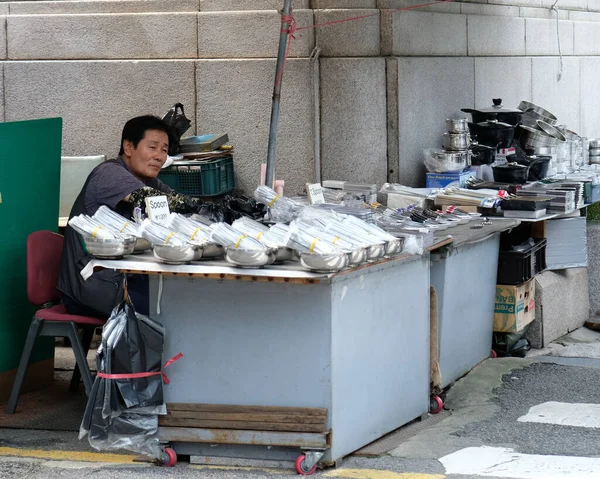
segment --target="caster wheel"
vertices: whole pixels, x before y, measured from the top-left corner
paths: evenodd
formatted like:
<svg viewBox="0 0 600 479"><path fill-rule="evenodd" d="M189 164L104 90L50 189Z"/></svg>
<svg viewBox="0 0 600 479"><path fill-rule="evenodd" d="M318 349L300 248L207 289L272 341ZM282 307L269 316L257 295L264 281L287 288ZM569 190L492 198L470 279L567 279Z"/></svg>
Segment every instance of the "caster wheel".
<svg viewBox="0 0 600 479"><path fill-rule="evenodd" d="M498 357L497 353L492 349L490 354L490 358L494 359Z"/></svg>
<svg viewBox="0 0 600 479"><path fill-rule="evenodd" d="M166 461L162 462L161 466L164 467L172 467L176 465L177 461L177 455L175 451L171 448L167 447L164 451L166 457Z"/></svg>
<svg viewBox="0 0 600 479"><path fill-rule="evenodd" d="M441 412L443 408L444 404L442 400L439 396L435 395L430 398L430 413L433 414L437 414Z"/></svg>
<svg viewBox="0 0 600 479"><path fill-rule="evenodd" d="M311 475L315 473L317 468L317 467L316 463L309 471L305 467L305 461L306 457L305 455L301 455L296 459L295 466L296 470L299 475Z"/></svg>

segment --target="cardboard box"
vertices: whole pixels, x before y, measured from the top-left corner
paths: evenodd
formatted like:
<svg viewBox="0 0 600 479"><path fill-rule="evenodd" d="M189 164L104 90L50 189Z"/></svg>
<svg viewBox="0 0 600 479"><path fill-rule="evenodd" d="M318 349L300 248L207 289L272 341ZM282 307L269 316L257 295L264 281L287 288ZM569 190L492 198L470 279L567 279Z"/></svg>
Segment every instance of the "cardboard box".
<svg viewBox="0 0 600 479"><path fill-rule="evenodd" d="M475 170L468 170L461 172L439 173L426 173L426 188L445 188L450 186L465 187L468 178L475 176Z"/></svg>
<svg viewBox="0 0 600 479"><path fill-rule="evenodd" d="M518 332L533 321L535 317L535 277L529 281L520 285L497 285L496 290L496 298L493 331L497 332Z"/></svg>

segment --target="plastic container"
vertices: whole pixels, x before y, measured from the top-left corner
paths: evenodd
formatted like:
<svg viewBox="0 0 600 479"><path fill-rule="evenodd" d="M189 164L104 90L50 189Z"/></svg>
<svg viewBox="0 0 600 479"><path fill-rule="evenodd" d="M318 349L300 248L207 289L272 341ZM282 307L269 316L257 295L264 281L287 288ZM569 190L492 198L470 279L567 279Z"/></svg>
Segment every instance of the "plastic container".
<svg viewBox="0 0 600 479"><path fill-rule="evenodd" d="M229 156L204 162L198 161L179 162L161 171L158 177L161 181L180 193L192 196L216 196L229 192L235 188L234 168L233 157Z"/></svg>
<svg viewBox="0 0 600 479"><path fill-rule="evenodd" d="M536 275L546 269L546 249L547 239L536 240L534 245L527 250L522 252L510 251L500 251L499 256L498 265L497 284L504 285L516 285L524 283L528 281Z"/></svg>

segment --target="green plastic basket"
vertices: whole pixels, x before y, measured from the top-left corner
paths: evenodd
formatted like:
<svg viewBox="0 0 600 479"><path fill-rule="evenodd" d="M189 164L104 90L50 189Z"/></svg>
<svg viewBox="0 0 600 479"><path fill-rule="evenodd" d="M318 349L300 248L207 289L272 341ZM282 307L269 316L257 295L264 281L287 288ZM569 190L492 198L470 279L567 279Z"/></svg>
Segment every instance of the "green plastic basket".
<svg viewBox="0 0 600 479"><path fill-rule="evenodd" d="M180 193L192 196L217 196L232 191L235 187L233 158L230 156L222 158L216 159L204 162L197 161L193 162L183 162L169 167L162 170L158 177L161 181Z"/></svg>

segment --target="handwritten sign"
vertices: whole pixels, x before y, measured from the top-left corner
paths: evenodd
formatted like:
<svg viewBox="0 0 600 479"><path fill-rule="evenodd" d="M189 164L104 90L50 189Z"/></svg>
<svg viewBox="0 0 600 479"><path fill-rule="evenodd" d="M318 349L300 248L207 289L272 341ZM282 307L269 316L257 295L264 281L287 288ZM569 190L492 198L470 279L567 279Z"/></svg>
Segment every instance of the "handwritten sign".
<svg viewBox="0 0 600 479"><path fill-rule="evenodd" d="M166 221L170 214L170 210L168 205L168 201L166 196L155 196L153 197L149 197L145 199L146 211L150 220L156 223L162 224Z"/></svg>
<svg viewBox="0 0 600 479"><path fill-rule="evenodd" d="M310 204L320 204L325 203L324 195L321 184L317 183L315 184L311 184L307 183L306 188L308 195L308 197Z"/></svg>

